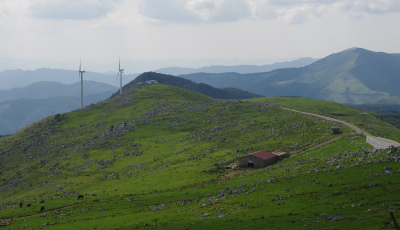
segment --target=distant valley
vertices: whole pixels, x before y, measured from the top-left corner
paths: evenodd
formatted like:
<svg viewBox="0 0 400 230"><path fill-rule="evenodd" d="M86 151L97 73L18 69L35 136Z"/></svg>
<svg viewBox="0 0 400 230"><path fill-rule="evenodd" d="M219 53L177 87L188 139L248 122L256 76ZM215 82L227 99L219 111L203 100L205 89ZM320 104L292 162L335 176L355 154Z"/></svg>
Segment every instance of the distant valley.
<svg viewBox="0 0 400 230"><path fill-rule="evenodd" d="M80 97L80 83L78 82L69 85L56 82L37 82L32 84L25 87L19 88L14 88L10 90L0 90L0 102L1 102L19 99L44 99L54 97ZM84 97L95 94L106 92L115 92L118 88L114 86L108 84L92 81L84 81L83 85L84 89L83 93Z"/></svg>
<svg viewBox="0 0 400 230"><path fill-rule="evenodd" d="M32 71L26 71L18 69L16 70L7 70L0 72L0 90L6 90L14 88L21 88L29 85L33 83L46 81L51 82L58 82L64 84L71 84L79 82L78 73L77 71L57 69L40 68ZM84 81L85 80L100 82L105 83L119 88L119 80L116 79L117 73L116 71L115 74L103 74L87 71L86 71L83 77ZM123 83L125 84L133 80L138 74L127 74L123 76Z"/></svg>
<svg viewBox="0 0 400 230"><path fill-rule="evenodd" d="M38 82L22 88L17 88L10 90L0 90L0 135L11 134L24 127L34 122L55 114L67 112L80 108L80 83L76 83L69 85L53 82ZM84 81L84 106L102 101L110 97L118 88L107 84L90 81Z"/></svg>

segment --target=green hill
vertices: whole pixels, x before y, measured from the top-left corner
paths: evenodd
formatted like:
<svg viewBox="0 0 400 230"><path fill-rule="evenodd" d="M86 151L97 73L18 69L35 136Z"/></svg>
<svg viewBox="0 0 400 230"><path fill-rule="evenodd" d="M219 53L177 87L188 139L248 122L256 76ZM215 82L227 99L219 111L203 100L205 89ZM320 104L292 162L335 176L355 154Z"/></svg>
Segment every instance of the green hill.
<svg viewBox="0 0 400 230"><path fill-rule="evenodd" d="M254 94L239 89L231 88L224 88L218 89L206 84L200 83L198 84L189 80L182 78L169 75L152 72L147 72L140 75L132 81L123 87L123 92L135 88L140 87L139 82L143 83L150 80L156 80L160 83L174 86L189 90L217 99L247 99L261 96ZM113 97L119 95L119 91L112 96Z"/></svg>
<svg viewBox="0 0 400 230"><path fill-rule="evenodd" d="M400 84L400 60L397 55L371 51L359 48L352 48L328 56L307 66L299 68L294 68L280 69L265 73L243 74L232 73L214 74L202 73L179 76L196 82L205 83L215 87L232 87L269 97L274 96L300 96L312 99L335 101L341 103L358 104L385 103L389 103L395 100L400 94L398 87Z"/></svg>
<svg viewBox="0 0 400 230"><path fill-rule="evenodd" d="M371 113L368 111L361 111L352 107L335 102L319 100L315 100L299 97L265 97L253 99L250 101L255 102L280 105L285 108L291 108L302 111L326 115L343 120L349 121L359 128L365 130L366 132L376 136L380 136L397 141L400 141L400 130L399 128L380 119L381 117L375 113Z"/></svg>
<svg viewBox="0 0 400 230"><path fill-rule="evenodd" d="M50 117L29 126L12 135L0 139L0 223L3 229L29 228L62 229L240 229L250 228L293 229L354 229L391 227L388 210L393 210L395 215L399 214L400 185L397 179L400 163L396 160L400 152L398 148L374 151L360 135L350 135L352 131L338 124L314 117L283 110L277 106L265 103L232 101L224 103L214 99L176 87L160 84L155 84L127 91L122 95L83 109ZM292 152L292 156L264 169L239 172L223 167L229 163L236 161L237 157L260 150L272 151L276 149ZM331 134L331 126L341 126L344 134L339 136ZM313 149L308 148L337 137L336 141ZM385 175L384 166L393 175ZM78 199L78 194L83 195L83 199ZM43 205L44 213L39 212Z"/></svg>

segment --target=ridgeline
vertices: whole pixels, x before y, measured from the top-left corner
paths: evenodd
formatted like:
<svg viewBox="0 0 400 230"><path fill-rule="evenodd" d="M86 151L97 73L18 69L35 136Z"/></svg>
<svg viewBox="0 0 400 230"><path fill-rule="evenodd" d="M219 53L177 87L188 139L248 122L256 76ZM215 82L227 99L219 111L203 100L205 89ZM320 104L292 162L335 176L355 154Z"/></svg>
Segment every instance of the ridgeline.
<svg viewBox="0 0 400 230"><path fill-rule="evenodd" d="M217 99L248 99L252 98L261 97L261 96L244 91L239 89L233 88L221 88L219 89L203 83L197 83L180 77L152 72L147 72L140 75L134 80L127 84L123 87L123 91L130 90L141 86L142 85L137 83L145 84L146 81L155 80L159 83L174 86L185 89ZM118 95L118 92L111 96L114 97Z"/></svg>

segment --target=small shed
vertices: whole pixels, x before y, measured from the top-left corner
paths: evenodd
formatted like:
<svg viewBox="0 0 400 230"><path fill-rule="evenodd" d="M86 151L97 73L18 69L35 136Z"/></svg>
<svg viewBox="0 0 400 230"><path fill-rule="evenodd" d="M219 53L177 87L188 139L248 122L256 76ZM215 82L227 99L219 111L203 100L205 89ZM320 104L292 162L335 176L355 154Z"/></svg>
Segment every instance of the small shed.
<svg viewBox="0 0 400 230"><path fill-rule="evenodd" d="M272 153L276 155L280 158L284 158L288 156L289 155L285 152L280 150L276 150L272 152Z"/></svg>
<svg viewBox="0 0 400 230"><path fill-rule="evenodd" d="M331 127L332 131L332 134L341 134L342 133L340 129L340 127Z"/></svg>
<svg viewBox="0 0 400 230"><path fill-rule="evenodd" d="M275 154L270 152L264 151L258 151L260 152L256 152L240 157L239 158L239 167L243 167L243 168L247 167L252 168L261 168L270 165L274 164L275 162L279 160L279 156Z"/></svg>

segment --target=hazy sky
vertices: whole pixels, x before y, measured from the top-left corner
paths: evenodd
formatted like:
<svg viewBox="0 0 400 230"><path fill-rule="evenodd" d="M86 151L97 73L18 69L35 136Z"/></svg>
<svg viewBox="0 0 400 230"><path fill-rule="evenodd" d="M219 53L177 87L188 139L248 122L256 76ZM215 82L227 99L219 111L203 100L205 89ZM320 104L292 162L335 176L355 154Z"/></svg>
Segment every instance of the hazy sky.
<svg viewBox="0 0 400 230"><path fill-rule="evenodd" d="M36 59L61 61L76 60L81 56L85 60L99 62L115 62L120 55L122 59L169 59L173 58L206 59L220 58L225 59L241 59L311 57L319 58L352 47L360 47L376 51L400 53L400 0L113 0L0 0L0 57L24 59Z"/></svg>

